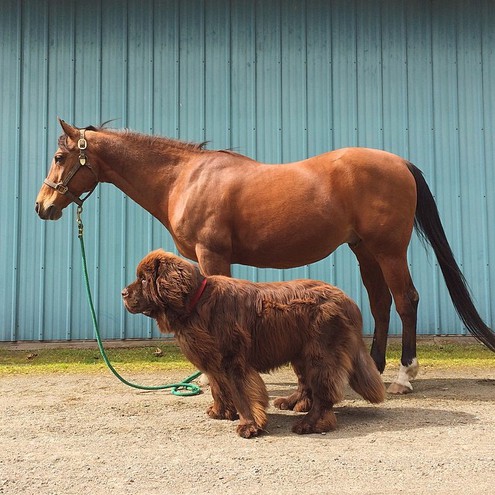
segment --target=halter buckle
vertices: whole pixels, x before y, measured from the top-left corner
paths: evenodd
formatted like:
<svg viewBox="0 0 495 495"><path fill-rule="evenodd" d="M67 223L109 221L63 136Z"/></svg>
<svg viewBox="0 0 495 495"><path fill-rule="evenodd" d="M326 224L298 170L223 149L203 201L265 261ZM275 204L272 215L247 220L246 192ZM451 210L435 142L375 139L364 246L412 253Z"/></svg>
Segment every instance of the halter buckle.
<svg viewBox="0 0 495 495"><path fill-rule="evenodd" d="M80 139L78 140L77 145L79 150L83 150L87 149L87 142L83 135L82 135ZM84 130L81 130L81 135L83 131Z"/></svg>
<svg viewBox="0 0 495 495"><path fill-rule="evenodd" d="M68 187L62 183L58 183L57 185L56 183L55 190L57 191L61 194L63 195L67 193L68 189Z"/></svg>

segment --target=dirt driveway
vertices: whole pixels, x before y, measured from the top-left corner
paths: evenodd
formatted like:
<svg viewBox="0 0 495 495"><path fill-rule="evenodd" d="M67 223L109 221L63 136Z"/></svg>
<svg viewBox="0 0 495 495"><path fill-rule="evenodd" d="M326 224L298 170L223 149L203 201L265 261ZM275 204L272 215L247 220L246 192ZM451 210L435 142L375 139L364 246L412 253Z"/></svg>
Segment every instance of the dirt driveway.
<svg viewBox="0 0 495 495"><path fill-rule="evenodd" d="M124 386L108 373L81 375L8 376L0 378L0 494L32 495L109 494L254 494L258 495L283 494L438 494L495 495L495 366L490 369L455 370L422 369L413 394L403 397L389 397L383 405L371 406L349 391L337 410L338 430L322 435L297 436L290 431L295 413L269 409L268 434L252 440L241 439L234 433L234 423L210 420L203 412L211 399L209 390L197 397L179 398L164 392L142 392ZM287 368L265 377L271 399L294 388L294 376ZM169 383L185 377L186 372L138 375L131 378L150 384ZM392 378L392 370L383 376L386 382Z"/></svg>

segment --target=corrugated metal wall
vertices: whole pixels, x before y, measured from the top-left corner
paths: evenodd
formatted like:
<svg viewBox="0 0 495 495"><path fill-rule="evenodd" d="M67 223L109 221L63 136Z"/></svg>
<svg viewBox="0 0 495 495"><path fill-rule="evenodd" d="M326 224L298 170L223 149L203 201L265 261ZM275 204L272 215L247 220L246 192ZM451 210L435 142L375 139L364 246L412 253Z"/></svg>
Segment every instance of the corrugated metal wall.
<svg viewBox="0 0 495 495"><path fill-rule="evenodd" d="M408 158L422 168L434 191L449 239L471 287L482 315L492 326L495 306L491 296L495 281L495 235L489 212L495 211L495 11L492 0L460 1L369 1L295 1L201 0L137 1L0 0L0 68L1 72L0 187L0 340L87 339L93 335L81 274L79 249L71 207L57 223L44 223L33 213L34 200L57 144L57 115L77 125L97 124L116 117L115 126L194 141L210 140L210 148L230 147L262 161L277 162L296 160L335 148L351 145L383 148ZM107 339L158 336L151 321L125 313L120 302L120 288L133 279L136 264L149 250L160 246L174 250L169 236L154 219L112 186L102 185L88 203L84 215L90 270L102 332ZM463 333L431 251L427 256L416 238L409 253L413 277L422 297L418 326L421 333ZM302 277L326 279L339 285L358 301L364 312L366 333L373 330L368 305L353 256L345 246L329 258L309 267L285 271L235 267L236 276L260 280ZM400 330L396 316L392 331Z"/></svg>

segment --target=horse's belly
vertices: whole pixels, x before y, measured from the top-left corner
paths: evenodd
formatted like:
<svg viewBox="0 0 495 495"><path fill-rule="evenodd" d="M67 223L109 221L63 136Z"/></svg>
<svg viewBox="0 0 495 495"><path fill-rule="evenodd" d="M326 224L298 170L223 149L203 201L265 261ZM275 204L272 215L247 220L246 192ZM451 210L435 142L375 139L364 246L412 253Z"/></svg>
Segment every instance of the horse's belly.
<svg viewBox="0 0 495 495"><path fill-rule="evenodd" d="M243 242L233 243L233 262L236 263L266 268L290 268L312 263L320 260L326 257L338 248L341 244L355 241L355 235L350 228L334 228L326 227L321 224L316 228L305 223L292 229L274 230L270 232L266 232L262 235L257 231L243 238Z"/></svg>

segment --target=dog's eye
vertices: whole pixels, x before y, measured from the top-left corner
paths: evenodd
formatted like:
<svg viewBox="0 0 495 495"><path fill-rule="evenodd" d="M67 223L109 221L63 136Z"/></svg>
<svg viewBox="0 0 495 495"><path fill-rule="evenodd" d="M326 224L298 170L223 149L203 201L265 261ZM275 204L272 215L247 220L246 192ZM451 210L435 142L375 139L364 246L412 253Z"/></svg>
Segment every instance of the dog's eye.
<svg viewBox="0 0 495 495"><path fill-rule="evenodd" d="M142 286L145 287L147 286L148 281L146 279L142 279L141 282Z"/></svg>

